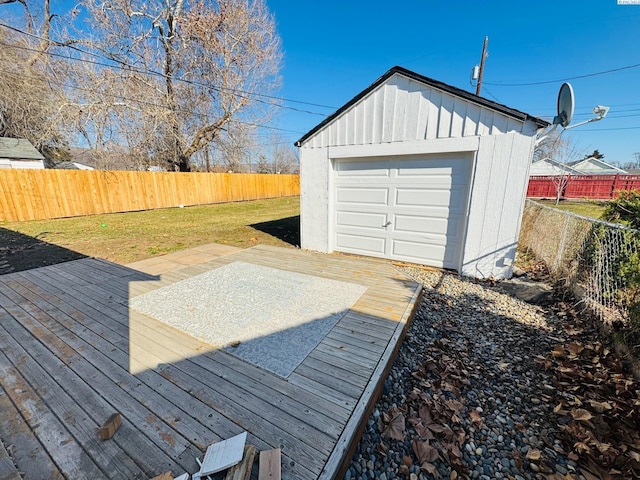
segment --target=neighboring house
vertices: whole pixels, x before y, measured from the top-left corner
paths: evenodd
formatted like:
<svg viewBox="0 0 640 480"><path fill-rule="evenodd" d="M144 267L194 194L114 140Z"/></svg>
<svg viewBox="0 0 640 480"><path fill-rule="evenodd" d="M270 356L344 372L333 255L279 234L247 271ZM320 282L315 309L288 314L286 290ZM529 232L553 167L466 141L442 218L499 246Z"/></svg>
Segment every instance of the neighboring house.
<svg viewBox="0 0 640 480"><path fill-rule="evenodd" d="M71 159L71 163L78 165L82 165L90 169L103 170L138 170L127 155L119 152L98 152L94 150L86 148L73 147L70 149Z"/></svg>
<svg viewBox="0 0 640 480"><path fill-rule="evenodd" d="M68 161L63 161L59 162L46 162L46 169L55 169L76 170L95 170L94 168L80 163Z"/></svg>
<svg viewBox="0 0 640 480"><path fill-rule="evenodd" d="M574 169L579 171L583 174L594 175L605 175L626 174L628 172L615 166L607 163L600 159L591 157L586 159L570 163L570 166Z"/></svg>
<svg viewBox="0 0 640 480"><path fill-rule="evenodd" d="M545 158L533 162L530 168L529 176L544 176L569 175L583 175L583 173L564 163L556 161L550 158Z"/></svg>
<svg viewBox="0 0 640 480"><path fill-rule="evenodd" d="M394 67L296 142L300 150L301 188L301 248L325 252L338 251L454 269L467 276L503 278L511 276L516 249L535 138L539 129L549 126L548 122L400 67Z"/></svg>
<svg viewBox="0 0 640 480"><path fill-rule="evenodd" d="M28 140L6 137L0 137L0 168L29 169L44 169L44 157Z"/></svg>

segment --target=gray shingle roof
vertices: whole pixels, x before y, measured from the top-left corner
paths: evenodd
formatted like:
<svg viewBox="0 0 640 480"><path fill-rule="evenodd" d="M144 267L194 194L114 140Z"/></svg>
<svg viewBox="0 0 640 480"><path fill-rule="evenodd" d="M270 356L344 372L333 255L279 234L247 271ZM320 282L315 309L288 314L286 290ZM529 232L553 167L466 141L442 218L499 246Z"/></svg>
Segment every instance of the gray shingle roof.
<svg viewBox="0 0 640 480"><path fill-rule="evenodd" d="M0 158L5 158L17 160L43 160L44 156L27 140L7 137L0 137Z"/></svg>

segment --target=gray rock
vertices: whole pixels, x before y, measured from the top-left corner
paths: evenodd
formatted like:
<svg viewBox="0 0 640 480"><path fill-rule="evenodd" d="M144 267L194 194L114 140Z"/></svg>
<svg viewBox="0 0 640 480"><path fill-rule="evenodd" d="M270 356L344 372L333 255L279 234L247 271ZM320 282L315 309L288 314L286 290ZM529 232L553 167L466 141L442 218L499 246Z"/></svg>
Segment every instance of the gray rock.
<svg viewBox="0 0 640 480"><path fill-rule="evenodd" d="M549 285L524 278L515 278L503 281L498 284L499 289L521 300L531 304L544 305L550 304L552 300L553 288Z"/></svg>

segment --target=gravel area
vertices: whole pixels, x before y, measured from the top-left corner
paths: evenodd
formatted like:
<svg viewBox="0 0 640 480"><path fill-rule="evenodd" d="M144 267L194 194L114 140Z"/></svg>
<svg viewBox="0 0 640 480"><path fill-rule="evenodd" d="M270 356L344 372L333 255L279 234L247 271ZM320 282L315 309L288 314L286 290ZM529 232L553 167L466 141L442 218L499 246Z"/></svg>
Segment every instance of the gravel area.
<svg viewBox="0 0 640 480"><path fill-rule="evenodd" d="M451 274L405 267L404 271L424 284L423 299L385 384L384 389L352 460L346 479L429 479L433 478L512 479L584 479L561 445L558 426L553 414L555 394L551 374L534 365L534 355L548 355L553 346L566 340L561 319L539 306L529 304L501 292L499 286L464 278Z"/></svg>

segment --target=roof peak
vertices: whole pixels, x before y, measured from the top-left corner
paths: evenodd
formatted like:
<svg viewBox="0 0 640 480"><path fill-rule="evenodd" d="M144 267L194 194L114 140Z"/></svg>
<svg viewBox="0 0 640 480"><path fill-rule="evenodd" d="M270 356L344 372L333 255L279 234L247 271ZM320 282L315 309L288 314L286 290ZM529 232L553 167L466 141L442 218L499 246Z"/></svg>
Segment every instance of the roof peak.
<svg viewBox="0 0 640 480"><path fill-rule="evenodd" d="M299 146L310 137L340 115L394 75L399 74L430 87L434 88L464 99L468 101L511 117L521 121L530 120L537 124L540 129L550 125L550 123L544 120L526 113L487 99L437 80L417 73L400 66L394 66L388 70L370 85L333 113L315 127L300 138L294 145Z"/></svg>

